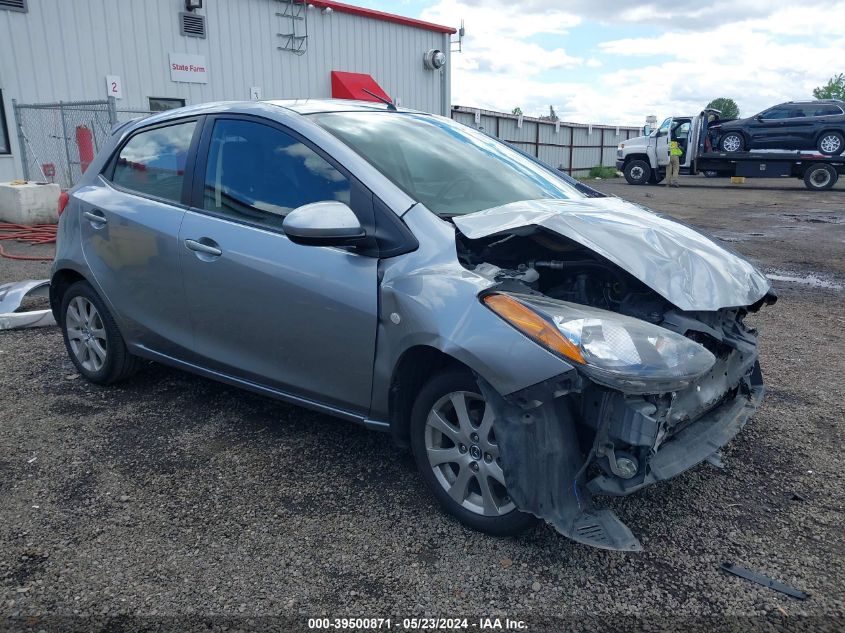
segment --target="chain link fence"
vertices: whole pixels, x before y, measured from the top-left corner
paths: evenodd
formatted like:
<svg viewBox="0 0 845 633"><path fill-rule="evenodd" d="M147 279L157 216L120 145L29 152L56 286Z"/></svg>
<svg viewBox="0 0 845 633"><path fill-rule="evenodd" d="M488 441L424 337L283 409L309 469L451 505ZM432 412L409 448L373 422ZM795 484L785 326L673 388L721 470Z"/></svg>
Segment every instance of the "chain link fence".
<svg viewBox="0 0 845 633"><path fill-rule="evenodd" d="M117 123L150 114L149 110L118 109L113 97L106 100L31 104L20 104L13 101L14 111L23 170L25 179L58 183L64 189L73 186L84 172Z"/></svg>

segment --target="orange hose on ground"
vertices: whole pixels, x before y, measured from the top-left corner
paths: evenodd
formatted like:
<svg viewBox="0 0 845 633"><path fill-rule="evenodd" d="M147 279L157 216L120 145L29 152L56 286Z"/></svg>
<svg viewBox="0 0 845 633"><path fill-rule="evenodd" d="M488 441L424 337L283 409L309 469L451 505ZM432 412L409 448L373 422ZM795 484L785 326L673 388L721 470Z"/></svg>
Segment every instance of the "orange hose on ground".
<svg viewBox="0 0 845 633"><path fill-rule="evenodd" d="M16 224L4 224L0 223L0 241L5 240L11 240L26 243L33 245L47 244L56 242L57 224L42 224L29 226ZM0 245L0 256L16 260L43 261L52 261L53 257L19 255L7 253Z"/></svg>

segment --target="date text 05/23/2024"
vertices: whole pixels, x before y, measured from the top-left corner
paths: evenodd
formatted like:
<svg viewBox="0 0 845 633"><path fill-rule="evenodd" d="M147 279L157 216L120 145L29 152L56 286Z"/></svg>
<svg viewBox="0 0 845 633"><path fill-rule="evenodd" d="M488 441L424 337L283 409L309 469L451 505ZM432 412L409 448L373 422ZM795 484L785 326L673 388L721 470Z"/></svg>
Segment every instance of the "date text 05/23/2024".
<svg viewBox="0 0 845 633"><path fill-rule="evenodd" d="M388 630L410 631L419 630L503 630L528 631L528 626L524 621L516 619L492 617L483 617L475 619L463 618L449 618L424 617L395 619L389 618L308 618L308 629L321 630L341 630L345 629L364 630L368 629L375 630L381 629Z"/></svg>

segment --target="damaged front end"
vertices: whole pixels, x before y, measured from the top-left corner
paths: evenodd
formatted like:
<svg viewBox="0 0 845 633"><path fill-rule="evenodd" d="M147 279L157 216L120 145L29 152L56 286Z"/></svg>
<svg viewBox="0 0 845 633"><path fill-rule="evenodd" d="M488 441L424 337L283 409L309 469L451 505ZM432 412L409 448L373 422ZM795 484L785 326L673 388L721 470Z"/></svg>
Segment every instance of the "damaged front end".
<svg viewBox="0 0 845 633"><path fill-rule="evenodd" d="M681 390L662 393L630 393L599 384L583 369L576 368L543 383L502 397L482 379L481 387L487 401L496 408L495 428L508 490L518 507L548 521L561 533L581 543L607 549L640 551L640 543L611 510L595 508L592 495L627 495L653 483L671 478L705 460L717 458L719 449L732 439L762 403L764 389L755 347L756 333L736 322L713 346L719 353L711 369ZM697 327L691 316L662 322L668 328ZM694 337L702 333L702 329L690 329L683 334Z"/></svg>
<svg viewBox="0 0 845 633"><path fill-rule="evenodd" d="M549 521L559 532L579 542L606 549L638 551L641 544L611 510L595 507L593 495L627 495L658 481L668 479L706 460L718 463L719 449L732 439L761 404L764 390L757 354L757 332L744 322L747 314L776 299L764 277L740 257L708 242L708 238L676 224L673 235L648 229L638 252L633 243L604 246L614 257L597 254L589 235L567 234L562 225L574 226L575 220L558 209L533 217L529 214L507 225L492 223L478 231L479 217L458 218L458 256L463 266L494 281L479 297L483 303L534 341L556 353L572 367L554 378L504 395L480 377L481 391L497 412L494 425L509 494L520 509ZM691 233L698 246L695 256L659 262L663 273L655 272L659 257L648 249L679 252ZM612 222L619 231L632 205L616 200L607 206L623 212ZM636 208L630 216L640 221L643 212ZM594 234L608 227L594 223Z"/></svg>

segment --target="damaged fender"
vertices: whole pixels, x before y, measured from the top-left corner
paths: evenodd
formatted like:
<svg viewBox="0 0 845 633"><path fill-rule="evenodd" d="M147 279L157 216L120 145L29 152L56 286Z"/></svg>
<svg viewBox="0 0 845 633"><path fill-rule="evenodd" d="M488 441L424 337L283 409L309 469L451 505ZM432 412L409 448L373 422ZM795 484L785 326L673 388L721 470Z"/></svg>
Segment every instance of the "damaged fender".
<svg viewBox="0 0 845 633"><path fill-rule="evenodd" d="M558 397L580 383L580 378L574 370L569 374L514 398L503 398L482 378L478 382L486 400L496 413L493 424L500 450L508 493L519 508L551 523L558 532L578 542L604 549L636 552L642 550L641 544L611 510L595 508L585 484L585 474L594 452L582 456L575 429L575 421L567 398ZM599 416L600 425L609 420L612 399L604 398Z"/></svg>

